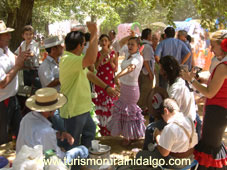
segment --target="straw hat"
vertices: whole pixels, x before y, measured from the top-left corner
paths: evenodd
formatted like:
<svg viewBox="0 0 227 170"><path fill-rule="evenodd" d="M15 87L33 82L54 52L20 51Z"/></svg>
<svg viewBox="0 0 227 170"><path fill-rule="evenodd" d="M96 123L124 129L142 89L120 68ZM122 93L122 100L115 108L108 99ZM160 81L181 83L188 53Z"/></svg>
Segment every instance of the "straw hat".
<svg viewBox="0 0 227 170"><path fill-rule="evenodd" d="M154 95L152 99L152 105L154 109L159 109L161 104L163 103L163 99L161 95L158 93L154 94Z"/></svg>
<svg viewBox="0 0 227 170"><path fill-rule="evenodd" d="M227 38L227 30L219 30L211 34L211 40L219 40Z"/></svg>
<svg viewBox="0 0 227 170"><path fill-rule="evenodd" d="M61 40L57 37L59 36L55 36L48 38L44 39L44 46L40 48L46 48L44 49L52 47L59 45L63 43L63 40Z"/></svg>
<svg viewBox="0 0 227 170"><path fill-rule="evenodd" d="M0 34L11 32L15 31L14 30L13 28L7 28L4 22L5 21L0 20Z"/></svg>
<svg viewBox="0 0 227 170"><path fill-rule="evenodd" d="M53 88L41 88L34 93L36 94L32 96L26 100L26 105L29 109L34 110L38 112L44 112L53 111L57 109L62 107L67 101L67 98L62 94L57 92L57 90Z"/></svg>

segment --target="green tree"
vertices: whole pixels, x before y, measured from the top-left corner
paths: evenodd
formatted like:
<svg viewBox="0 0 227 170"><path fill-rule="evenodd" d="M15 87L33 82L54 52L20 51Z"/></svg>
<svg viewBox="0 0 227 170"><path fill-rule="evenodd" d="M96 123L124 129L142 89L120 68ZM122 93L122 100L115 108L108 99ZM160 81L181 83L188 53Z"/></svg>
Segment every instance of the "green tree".
<svg viewBox="0 0 227 170"><path fill-rule="evenodd" d="M84 0L86 1L78 0L73 1L69 0L0 0L0 17L6 21L7 25L16 29L12 36L11 49L14 50L19 44L21 40L21 31L24 25L28 24L32 24L39 30L44 31L48 24L57 21L67 19L76 19L83 23L86 15L91 16L91 20L95 20L98 18L104 18L104 22L102 25L102 30L103 30L115 27L120 22L132 22L137 21L146 26L155 21L163 21L171 25L175 19L180 20L187 17L192 17L199 16L201 20L201 24L206 28L214 28L214 22L218 17L221 23L226 23L227 19L227 13L226 8L227 4L227 0L192 0L194 1L186 0Z"/></svg>

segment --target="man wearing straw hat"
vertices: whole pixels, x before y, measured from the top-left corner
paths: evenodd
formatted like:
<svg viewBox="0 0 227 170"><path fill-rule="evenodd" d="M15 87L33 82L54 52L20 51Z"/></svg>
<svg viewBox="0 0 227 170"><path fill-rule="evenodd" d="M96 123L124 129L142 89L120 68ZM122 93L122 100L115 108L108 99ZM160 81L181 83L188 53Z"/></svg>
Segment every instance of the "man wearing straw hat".
<svg viewBox="0 0 227 170"><path fill-rule="evenodd" d="M17 56L14 55L8 48L9 43L11 38L10 32L14 31L15 30L11 28L7 28L5 24L1 19L0 21L0 144L7 143L8 141L9 134L8 134L10 126L12 126L13 133L17 136L19 128L19 124L21 119L19 103L16 97L16 94L18 90L18 76L17 74L19 70L23 67L24 63L24 62L29 55L29 51L22 52Z"/></svg>
<svg viewBox="0 0 227 170"><path fill-rule="evenodd" d="M63 42L63 40L59 40L58 36L53 36L55 37L51 37L44 40L44 44L43 48L45 48L48 53L48 55L47 57L40 66L38 70L38 74L42 85L42 87L52 87L56 89L58 91L60 90L59 73L59 58L63 53L63 46L61 45Z"/></svg>
<svg viewBox="0 0 227 170"><path fill-rule="evenodd" d="M57 144L57 137L62 140L66 139L71 146L74 142L74 138L68 133L64 132L57 132L53 129L51 124L48 120L48 118L53 116L56 109L58 109L63 106L67 102L67 98L62 94L57 92L56 89L47 87L48 88L42 88L36 91L35 95L34 95L27 99L25 104L28 108L32 110L32 111L25 115L21 122L20 127L19 133L16 145L16 150L18 153L24 144L30 147L34 147L36 145L42 145L44 151L51 150L49 149L56 151L56 154L58 157L67 161L67 163L71 163L74 158L86 158L88 155L88 150L85 146L81 146L75 147L70 150L66 152L61 151Z"/></svg>
<svg viewBox="0 0 227 170"><path fill-rule="evenodd" d="M59 71L59 57L62 56L63 52L63 44L62 46L63 40L59 40L58 36L54 36L44 40L44 46L41 48L46 48L44 49L48 52L48 56L47 57L40 66L38 70L38 74L42 85L42 87L52 87L56 89L58 91L60 91ZM57 130L64 130L64 122L62 118L60 116L58 108L51 119L53 124L53 128Z"/></svg>

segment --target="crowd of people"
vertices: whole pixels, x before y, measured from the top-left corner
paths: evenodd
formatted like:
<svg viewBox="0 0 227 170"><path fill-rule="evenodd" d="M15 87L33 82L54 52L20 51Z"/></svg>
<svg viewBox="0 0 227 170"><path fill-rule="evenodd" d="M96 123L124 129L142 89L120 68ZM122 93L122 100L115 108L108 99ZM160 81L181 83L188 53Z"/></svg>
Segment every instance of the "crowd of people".
<svg viewBox="0 0 227 170"><path fill-rule="evenodd" d="M51 149L56 151L57 156L70 162L75 158L88 158L91 141L95 139L97 125L99 125L101 136L123 136L122 145L128 146L137 140L145 137L143 149L137 154L136 158L162 158L166 160L189 157L194 154L194 159L198 161L198 170L209 169L225 169L227 165L227 151L222 141L227 123L226 117L227 113L227 30L221 30L214 32L211 36L211 49L215 56L211 65L211 75L209 80L199 77L195 64L187 32L183 30L178 31L177 36L173 27L167 27L161 39L157 33L152 33L151 29L147 28L142 31L141 37L137 37L134 32L130 30L130 35L120 40L116 40L116 34L113 29L108 34L101 34L98 38L98 30L95 22L87 22L88 34L78 30L74 30L67 34L63 41L56 36L44 39L42 48L49 54L40 64L39 47L34 40L34 28L29 25L25 26L22 33L23 41L14 53L8 48L11 37L10 33L15 29L7 28L4 22L0 20L0 144L7 143L12 135L17 136L16 148L17 154L25 144L30 147L42 145L44 151ZM23 72L24 83L37 89L27 100L25 104L31 111L22 117L20 105L17 97L18 85L18 72ZM206 97L203 119L201 122L198 112L194 95L195 91L199 92ZM146 128L144 116L149 113L149 124ZM92 104L95 104L95 115L91 116ZM176 166L165 165L169 168L181 168L186 165ZM125 55L123 61L119 61L119 57L122 53ZM98 117L99 123L95 124L93 116ZM80 169L79 165L73 165L71 169ZM120 71L118 66L121 62Z"/></svg>

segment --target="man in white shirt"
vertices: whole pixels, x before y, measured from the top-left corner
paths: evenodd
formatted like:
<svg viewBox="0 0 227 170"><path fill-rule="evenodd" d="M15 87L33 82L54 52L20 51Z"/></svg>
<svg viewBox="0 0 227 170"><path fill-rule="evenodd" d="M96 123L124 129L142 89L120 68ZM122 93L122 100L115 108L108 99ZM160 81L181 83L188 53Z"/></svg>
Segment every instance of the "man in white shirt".
<svg viewBox="0 0 227 170"><path fill-rule="evenodd" d="M154 66L155 62L154 53L151 42L152 38L152 33L151 29L147 28L142 31L142 35L141 37L144 48L142 52L142 55L144 59L143 66L142 70L139 77L140 96L138 103L138 104L144 112L148 109L147 100L148 95L152 89L153 88L154 74Z"/></svg>
<svg viewBox="0 0 227 170"><path fill-rule="evenodd" d="M65 132L57 132L51 127L51 123L48 120L48 118L53 116L56 109L58 109L64 105L67 101L67 99L62 93L57 93L56 89L52 88L42 88L37 90L35 94L26 100L26 106L33 111L27 113L21 121L19 133L16 145L16 150L18 153L24 144L30 147L33 147L37 145L42 145L44 152L51 149L55 151L57 156L68 163L70 163L76 158L86 158L88 155L88 150L85 146L81 146L75 147L65 152L61 151L61 150L57 143L57 138L63 141L65 138L70 145L74 144L74 139L69 133ZM77 166L73 166L74 170L78 168Z"/></svg>
<svg viewBox="0 0 227 170"><path fill-rule="evenodd" d="M193 148L198 142L198 138L193 121L189 118L185 117L179 110L180 110L175 100L169 98L164 100L163 105L163 112L160 112L163 119L167 124L161 132L157 129L154 132L154 137L156 141L157 145L154 149L153 151L142 151L138 153L136 157L138 158L142 157L143 159L152 157L152 159L156 158L160 159L163 158L167 164L163 167L174 168L181 168L187 165L166 165L168 164L170 159L174 159L178 157L187 157L191 155L193 150Z"/></svg>
<svg viewBox="0 0 227 170"><path fill-rule="evenodd" d="M58 40L60 39L56 36L50 38L48 38L44 40L44 47L48 53L48 55L47 57L40 66L38 70L38 74L42 85L42 87L52 87L56 89L58 91L60 90L59 73L59 58L63 53L63 46L61 45L63 42L63 40Z"/></svg>
<svg viewBox="0 0 227 170"><path fill-rule="evenodd" d="M4 22L0 20L0 144L7 143L8 141L9 136L8 131L9 133L9 127L12 127L13 131L13 133L17 136L19 128L19 124L21 119L19 103L16 97L16 94L18 90L18 71L24 66L24 62L29 55L29 51L22 52L18 55L20 56L15 56L8 48L9 43L11 38L10 32L14 31L15 30L11 28L7 28Z"/></svg>

